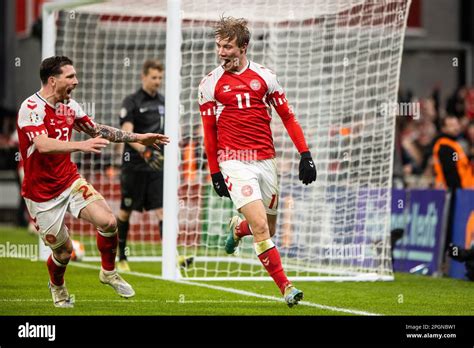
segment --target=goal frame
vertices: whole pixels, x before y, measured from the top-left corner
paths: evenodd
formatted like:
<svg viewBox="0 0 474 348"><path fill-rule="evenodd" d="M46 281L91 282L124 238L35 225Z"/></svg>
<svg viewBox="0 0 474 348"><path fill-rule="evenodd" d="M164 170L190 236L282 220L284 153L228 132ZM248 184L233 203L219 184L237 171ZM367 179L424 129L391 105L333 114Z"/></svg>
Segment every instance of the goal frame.
<svg viewBox="0 0 474 348"><path fill-rule="evenodd" d="M132 261L162 261L162 278L168 280L178 280L182 278L181 273L177 265L177 241L179 225L178 219L179 209L179 200L178 196L179 178L179 127L181 84L181 45L182 41L181 24L181 0L167 0L166 46L165 75L174 77L167 79L165 87L165 115L177 115L169 118L165 125L165 133L173 140L165 147L164 158L164 165L167 169L164 173L164 187L163 196L167 198L163 200L163 257L128 257ZM93 3L98 3L103 1L91 0L82 1L78 0L67 3L45 3L42 10L43 16L43 35L42 58L46 58L55 54L56 32L56 11ZM362 274L358 273L353 275L349 274L345 276L317 276L291 277L295 280L316 281L389 281L394 279L393 275L382 275L375 273ZM186 280L218 281L227 280L250 280L269 281L270 277L230 277L185 277ZM39 237L40 259L46 260L50 252ZM244 263L249 262L257 264L258 260L235 258L236 262ZM195 261L209 261L209 258L196 256ZM85 257L89 261L101 260L97 257ZM398 68L398 78L401 72ZM411 1L407 0L409 6Z"/></svg>

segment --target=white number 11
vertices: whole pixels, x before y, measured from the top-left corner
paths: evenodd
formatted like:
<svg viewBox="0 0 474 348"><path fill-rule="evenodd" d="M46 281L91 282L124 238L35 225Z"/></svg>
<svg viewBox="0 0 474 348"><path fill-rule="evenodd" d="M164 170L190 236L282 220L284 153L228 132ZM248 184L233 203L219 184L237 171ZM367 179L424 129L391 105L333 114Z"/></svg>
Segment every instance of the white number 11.
<svg viewBox="0 0 474 348"><path fill-rule="evenodd" d="M238 108L242 109L243 107L242 102L242 98L241 94L236 94L237 99L238 103ZM244 95L246 99L246 107L249 108L250 106L250 94L248 93L244 93Z"/></svg>

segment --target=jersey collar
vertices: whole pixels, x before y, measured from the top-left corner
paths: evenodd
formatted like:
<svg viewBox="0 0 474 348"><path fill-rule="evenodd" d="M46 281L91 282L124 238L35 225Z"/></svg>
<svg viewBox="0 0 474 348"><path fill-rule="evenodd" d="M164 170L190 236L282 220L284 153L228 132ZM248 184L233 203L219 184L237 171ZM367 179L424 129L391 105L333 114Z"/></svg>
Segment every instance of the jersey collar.
<svg viewBox="0 0 474 348"><path fill-rule="evenodd" d="M240 75L244 73L250 66L250 62L251 63L249 59L248 62L248 63L246 67L240 71L238 72L228 72L235 75Z"/></svg>
<svg viewBox="0 0 474 348"><path fill-rule="evenodd" d="M51 104L52 103L50 103L39 94L39 91L34 94L47 105L53 108L54 109L56 109L56 106Z"/></svg>

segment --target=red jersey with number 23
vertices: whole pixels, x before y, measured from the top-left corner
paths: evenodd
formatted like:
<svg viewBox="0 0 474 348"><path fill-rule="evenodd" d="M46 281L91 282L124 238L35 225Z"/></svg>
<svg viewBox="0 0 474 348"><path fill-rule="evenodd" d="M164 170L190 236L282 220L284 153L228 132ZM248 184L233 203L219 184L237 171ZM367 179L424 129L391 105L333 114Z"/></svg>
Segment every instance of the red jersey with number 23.
<svg viewBox="0 0 474 348"><path fill-rule="evenodd" d="M76 165L71 161L70 153L52 154L40 154L32 139L41 134L45 134L49 137L62 141L70 141L73 127L79 131L95 127L91 118L87 116L77 102L71 99L68 104L59 103L56 107L50 104L37 93L22 102L18 115L17 124L20 151L24 164L24 179L22 185L22 196L36 202L45 202L54 198L70 187L75 180L80 177Z"/></svg>
<svg viewBox="0 0 474 348"><path fill-rule="evenodd" d="M270 124L271 120L270 106L273 105L283 122L297 148L300 153L308 150L302 130L289 106L283 90L279 83L275 74L270 70L249 60L247 67L238 73L225 71L221 66L215 69L202 80L199 87L199 105L204 127L204 140L211 174L219 171L218 162L238 158L231 158L240 151L251 151L256 154L256 160L263 160L275 157L275 152Z"/></svg>

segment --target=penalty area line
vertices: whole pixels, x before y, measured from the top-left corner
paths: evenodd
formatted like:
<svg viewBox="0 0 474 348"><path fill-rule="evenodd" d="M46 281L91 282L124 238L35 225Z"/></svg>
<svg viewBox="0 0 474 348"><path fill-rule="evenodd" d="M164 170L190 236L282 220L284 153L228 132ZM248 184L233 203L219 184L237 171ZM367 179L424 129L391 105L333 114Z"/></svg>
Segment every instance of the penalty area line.
<svg viewBox="0 0 474 348"><path fill-rule="evenodd" d="M173 281L173 282L188 285L202 287L206 288L250 297L254 297L267 300L285 303L285 300L281 297L269 296L238 289L231 288L192 281L181 280ZM347 313L348 314L364 316L382 316L383 314L345 308L339 307L329 306L307 301L300 301L298 305L307 306L335 312ZM157 275L153 274L132 271L130 272L124 272L120 274L132 275L145 278L168 281ZM69 264L77 267L97 270L101 270L99 266L78 263L74 262Z"/></svg>

